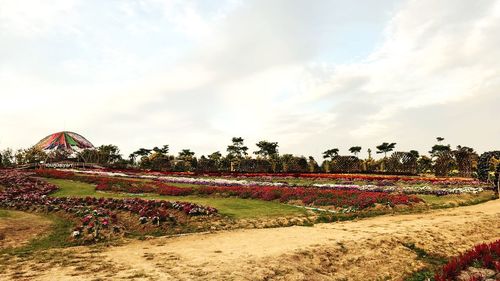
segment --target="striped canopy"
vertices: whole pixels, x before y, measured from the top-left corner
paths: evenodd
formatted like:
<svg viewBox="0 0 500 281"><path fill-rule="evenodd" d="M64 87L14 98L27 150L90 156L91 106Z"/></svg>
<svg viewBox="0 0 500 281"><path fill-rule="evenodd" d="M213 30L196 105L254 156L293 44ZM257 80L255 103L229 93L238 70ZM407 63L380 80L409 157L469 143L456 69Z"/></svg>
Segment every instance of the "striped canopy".
<svg viewBox="0 0 500 281"><path fill-rule="evenodd" d="M63 150L72 153L80 151L84 149L94 148L94 146L86 139L82 136L78 134L73 132L64 131L62 132L54 133L44 138L34 146L44 151Z"/></svg>

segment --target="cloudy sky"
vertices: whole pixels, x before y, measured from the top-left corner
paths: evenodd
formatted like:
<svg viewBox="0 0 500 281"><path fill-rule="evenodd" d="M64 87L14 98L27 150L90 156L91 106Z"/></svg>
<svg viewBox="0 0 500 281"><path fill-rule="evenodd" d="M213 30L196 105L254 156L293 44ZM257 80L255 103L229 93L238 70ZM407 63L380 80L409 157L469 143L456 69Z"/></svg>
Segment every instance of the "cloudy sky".
<svg viewBox="0 0 500 281"><path fill-rule="evenodd" d="M305 0L223 0L219 1L155 0L118 1L84 0L0 0L0 149L28 147L50 133L65 130L77 131L96 145L112 143L120 147L125 156L137 148L169 144L173 153L189 147L199 155L225 149L232 136L242 136L253 151L258 140L279 141L280 152L319 156L327 148L338 147L344 155L350 146L363 145L363 152L385 141L398 143L397 150L415 149L425 152L434 144L436 136L446 137L446 143L468 145L480 151L500 149L500 1L484 0L379 0L375 1Z"/></svg>

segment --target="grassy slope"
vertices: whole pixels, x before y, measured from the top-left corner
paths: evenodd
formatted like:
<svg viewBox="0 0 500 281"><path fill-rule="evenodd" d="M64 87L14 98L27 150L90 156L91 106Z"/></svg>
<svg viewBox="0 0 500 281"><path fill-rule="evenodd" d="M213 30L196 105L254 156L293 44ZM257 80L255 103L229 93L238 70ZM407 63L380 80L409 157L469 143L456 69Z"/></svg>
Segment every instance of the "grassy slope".
<svg viewBox="0 0 500 281"><path fill-rule="evenodd" d="M442 196L426 195L417 195L433 208L452 207L477 204L491 200L495 198L494 192L490 191L485 191L478 194L454 194Z"/></svg>
<svg viewBox="0 0 500 281"><path fill-rule="evenodd" d="M304 213L303 209L274 202L269 202L257 200L233 198L219 198L191 196L168 196L131 194L104 192L96 192L94 186L90 184L68 180L54 179L46 179L50 182L56 185L61 189L51 196L66 197L83 197L90 196L94 197L131 198L136 197L146 199L159 199L177 201L185 201L214 207L218 209L220 213L237 219L246 218L253 218L275 216L299 215Z"/></svg>
<svg viewBox="0 0 500 281"><path fill-rule="evenodd" d="M49 214L45 216L53 221L54 225L49 233L45 235L33 240L27 245L19 248L7 249L3 252L5 253L22 255L29 254L36 251L49 249L54 248L58 248L70 246L75 245L70 242L68 238L71 230L74 226L73 222L62 218L52 214Z"/></svg>
<svg viewBox="0 0 500 281"><path fill-rule="evenodd" d="M51 248L58 248L72 245L68 238L68 234L74 226L73 222L70 221L53 214L36 214L46 218L53 222L53 225L50 230L46 234L42 235L37 238L32 240L25 246L14 248L8 248L0 250L0 254L12 254L23 255L31 253L35 251L48 249ZM24 212L18 211L0 210L0 219L5 218L15 218Z"/></svg>

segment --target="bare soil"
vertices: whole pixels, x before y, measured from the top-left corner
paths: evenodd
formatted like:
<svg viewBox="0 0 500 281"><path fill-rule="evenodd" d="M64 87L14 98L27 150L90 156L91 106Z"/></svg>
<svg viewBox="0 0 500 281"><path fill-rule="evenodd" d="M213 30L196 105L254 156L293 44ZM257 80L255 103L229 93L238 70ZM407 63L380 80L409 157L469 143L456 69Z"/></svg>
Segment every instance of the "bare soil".
<svg viewBox="0 0 500 281"><path fill-rule="evenodd" d="M6 269L0 271L0 280L234 280L400 280L425 265L415 252L405 245L412 243L432 254L450 257L467 250L477 243L490 241L500 238L500 199L478 205L431 211L419 214L403 215L389 215L354 221L320 224L310 227L295 226L291 227L223 231L214 233L156 238L143 241L131 240L120 246L108 247L81 247L48 251L29 258L4 259L0 265Z"/></svg>

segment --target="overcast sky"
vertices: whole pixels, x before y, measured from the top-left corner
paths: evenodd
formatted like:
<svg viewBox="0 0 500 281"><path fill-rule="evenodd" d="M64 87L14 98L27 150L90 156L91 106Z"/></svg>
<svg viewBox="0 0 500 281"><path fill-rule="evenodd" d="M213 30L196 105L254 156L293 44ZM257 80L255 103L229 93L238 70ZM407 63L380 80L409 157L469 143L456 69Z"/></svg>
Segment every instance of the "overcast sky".
<svg viewBox="0 0 500 281"><path fill-rule="evenodd" d="M0 0L0 149L29 147L48 134L63 130L77 131L96 145L117 144L125 156L137 148L169 144L173 153L188 147L200 155L219 150L224 152L232 136L242 136L253 152L258 140L279 141L280 152L319 157L325 149L337 147L346 155L350 146L361 145L364 151L385 141L398 143L397 150L429 151L437 136L446 137L446 144L471 146L480 152L500 148L500 1L482 0L423 0L413 1L383 0L371 1L299 0L226 1L148 0L126 1L76 0Z"/></svg>

